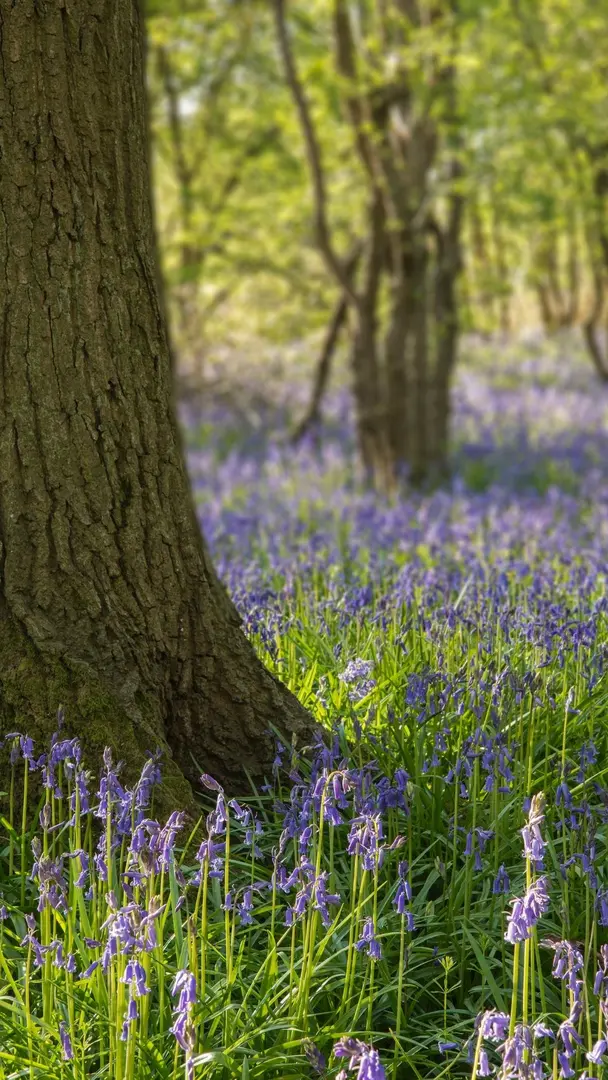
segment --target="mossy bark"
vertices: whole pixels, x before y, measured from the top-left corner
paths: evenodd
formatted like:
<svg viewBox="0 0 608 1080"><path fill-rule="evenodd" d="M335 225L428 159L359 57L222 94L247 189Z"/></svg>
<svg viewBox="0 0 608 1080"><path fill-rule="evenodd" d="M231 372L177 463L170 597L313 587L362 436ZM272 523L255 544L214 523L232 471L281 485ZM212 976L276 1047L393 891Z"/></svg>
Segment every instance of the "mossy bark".
<svg viewBox="0 0 608 1080"><path fill-rule="evenodd" d="M169 346L157 275L148 156L143 25L135 0L0 0L0 523L0 732L18 727L42 738L53 730L57 705L66 706L66 727L83 739L89 761L109 742L133 771L158 744L166 750L176 800L188 794L188 783L203 769L234 786L247 770L261 776L272 758L269 722L305 740L312 720L292 695L265 670L240 629L238 615L215 574L197 523L174 410Z"/></svg>

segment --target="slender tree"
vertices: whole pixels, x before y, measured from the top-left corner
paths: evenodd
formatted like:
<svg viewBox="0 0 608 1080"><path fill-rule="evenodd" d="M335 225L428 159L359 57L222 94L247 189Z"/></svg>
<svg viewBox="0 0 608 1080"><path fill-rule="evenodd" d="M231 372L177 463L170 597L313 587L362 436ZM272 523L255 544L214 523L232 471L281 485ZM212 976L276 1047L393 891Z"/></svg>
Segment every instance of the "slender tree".
<svg viewBox="0 0 608 1080"><path fill-rule="evenodd" d="M159 745L167 753L169 789L175 799L187 796L188 782L203 768L225 782L237 782L245 769L260 776L271 760L270 723L302 740L311 732L311 719L295 698L261 664L239 626L239 616L214 572L197 523L174 411L168 339L157 274L148 157L143 20L135 0L0 0L0 261L4 270L0 300L0 731L25 730L38 737L49 735L59 704L65 707L67 729L81 736L91 758L108 742L134 768Z"/></svg>
<svg viewBox="0 0 608 1080"><path fill-rule="evenodd" d="M352 373L360 451L366 474L377 486L390 489L404 472L415 484L444 474L447 466L451 384L458 338L457 281L461 266L462 170L456 96L456 67L459 44L458 4L450 0L431 5L413 0L394 0L360 7L345 0L332 0L333 51L343 110L364 180L367 206L366 233L360 283L354 279L347 259L338 254L331 228L321 149L306 91L298 71L289 29L287 0L274 0L277 38L287 81L297 110L312 181L317 245L353 314Z"/></svg>

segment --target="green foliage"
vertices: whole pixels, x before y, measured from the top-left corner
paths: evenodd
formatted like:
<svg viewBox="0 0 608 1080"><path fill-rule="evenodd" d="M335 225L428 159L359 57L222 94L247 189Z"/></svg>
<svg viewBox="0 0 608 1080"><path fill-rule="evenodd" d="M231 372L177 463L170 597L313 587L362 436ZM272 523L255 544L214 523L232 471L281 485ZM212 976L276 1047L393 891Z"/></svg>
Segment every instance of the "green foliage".
<svg viewBox="0 0 608 1080"><path fill-rule="evenodd" d="M326 323L334 289L315 249L311 187L296 113L278 60L271 6L244 0L206 0L196 4L149 5L149 59L158 215L165 271L179 343L186 353L200 353L203 340L239 344L259 336L279 342L301 337ZM468 199L463 306L464 324L489 329L509 319L506 309L514 293L524 300L523 317L530 321L530 304L556 262L556 280L564 293L573 288L570 266L575 258L581 298L571 318L580 320L590 308L591 267L599 258L597 221L603 210L594 183L608 151L606 68L608 17L603 7L588 0L469 0L457 7L457 133L465 166L463 182ZM332 5L322 0L293 0L288 9L290 33L321 146L332 222L344 251L360 227L366 185L341 102L343 92L333 64ZM361 85L382 87L389 63L404 65L421 116L426 108L441 122L441 100L428 76L433 58L446 57L452 39L432 24L411 29L398 55L388 57L374 2L359 3L355 22L364 38ZM162 49L170 75L158 66ZM177 106L171 119L171 93Z"/></svg>

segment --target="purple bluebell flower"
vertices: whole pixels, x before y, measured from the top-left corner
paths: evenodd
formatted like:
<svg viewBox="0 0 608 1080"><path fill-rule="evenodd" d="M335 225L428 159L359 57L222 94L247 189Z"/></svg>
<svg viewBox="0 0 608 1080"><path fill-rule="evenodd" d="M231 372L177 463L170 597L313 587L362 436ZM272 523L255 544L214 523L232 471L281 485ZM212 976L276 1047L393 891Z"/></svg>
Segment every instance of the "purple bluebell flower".
<svg viewBox="0 0 608 1080"><path fill-rule="evenodd" d="M373 662L360 659L356 659L349 662L346 668L340 673L338 677L343 683L349 687L348 695L351 701L355 702L360 700L372 691L377 685L375 680L368 677L374 666Z"/></svg>
<svg viewBox="0 0 608 1080"><path fill-rule="evenodd" d="M562 778L556 790L555 801L556 806L563 805L565 809L570 809L573 804L572 797L566 781Z"/></svg>
<svg viewBox="0 0 608 1080"><path fill-rule="evenodd" d="M350 661L345 669L338 676L341 681L348 685L359 681L368 678L374 666L373 661L366 661L359 658Z"/></svg>
<svg viewBox="0 0 608 1080"><path fill-rule="evenodd" d="M398 866L398 883L397 888L393 902L398 914L405 917L408 931L412 933L415 929L415 924L413 914L407 905L411 904L412 895L411 886L408 879L408 865L407 861L401 861Z"/></svg>
<svg viewBox="0 0 608 1080"><path fill-rule="evenodd" d="M90 964L80 975L80 979L86 979L90 977L93 973L101 964L101 960L97 959Z"/></svg>
<svg viewBox="0 0 608 1080"><path fill-rule="evenodd" d="M522 899L518 898L512 901L512 910L509 917L507 930L505 934L505 939L512 944L523 941L531 936L532 929L538 922L541 916L548 911L550 903L547 887L547 880L544 876L531 885Z"/></svg>
<svg viewBox="0 0 608 1080"><path fill-rule="evenodd" d="M74 1056L74 1053L70 1036L66 1025L64 1022L60 1022L59 1027L59 1032L62 1050L62 1056L63 1060L68 1061L73 1060Z"/></svg>
<svg viewBox="0 0 608 1080"><path fill-rule="evenodd" d="M365 950L368 957L373 960L380 960L382 955L380 944L376 937L376 932L373 917L369 916L364 921L359 940L355 944L355 948L359 951Z"/></svg>
<svg viewBox="0 0 608 1080"><path fill-rule="evenodd" d="M79 873L74 883L75 887L84 889L87 885L89 874L89 863L90 861L88 853L82 849L78 849L67 853L69 859L78 858L80 865Z"/></svg>
<svg viewBox="0 0 608 1080"><path fill-rule="evenodd" d="M477 1072L477 1077L487 1077L491 1075L491 1070L487 1051L482 1047L479 1053L479 1058Z"/></svg>
<svg viewBox="0 0 608 1080"><path fill-rule="evenodd" d="M130 997L140 997L149 993L150 989L147 984L145 968L136 960L130 960L127 964L120 981L129 986Z"/></svg>
<svg viewBox="0 0 608 1080"><path fill-rule="evenodd" d="M593 992L597 996L605 994L608 983L608 945L604 944L600 946L599 954L599 965L595 974Z"/></svg>
<svg viewBox="0 0 608 1080"><path fill-rule="evenodd" d="M603 1064L608 1046L606 1038L600 1038L595 1043L591 1051L586 1054L588 1061L595 1065L599 1065Z"/></svg>
<svg viewBox="0 0 608 1080"><path fill-rule="evenodd" d="M367 870L374 870L382 865L383 852L380 842L383 838L383 828L381 815L377 813L367 813L353 819L348 836L347 849L348 854L357 854L361 856L363 868Z"/></svg>
<svg viewBox="0 0 608 1080"><path fill-rule="evenodd" d="M489 1010L478 1016L477 1021L478 1022L482 1038L494 1043L500 1043L507 1037L509 1028L510 1020L509 1014L495 1010Z"/></svg>
<svg viewBox="0 0 608 1080"><path fill-rule="evenodd" d="M542 1021L538 1021L532 1026L533 1034L535 1039L544 1038L548 1038L555 1041L556 1036L554 1031L547 1024Z"/></svg>
<svg viewBox="0 0 608 1080"><path fill-rule="evenodd" d="M223 879L224 864L225 842L216 842L210 837L202 842L200 846L196 857L200 867L199 871L195 876L193 880L193 884L198 885L202 879L203 867L207 861L209 868L209 878Z"/></svg>
<svg viewBox="0 0 608 1080"><path fill-rule="evenodd" d="M305 1055L313 1071L320 1076L326 1072L327 1066L326 1058L320 1050L312 1040L303 1040L302 1047Z"/></svg>
<svg viewBox="0 0 608 1080"><path fill-rule="evenodd" d="M569 1080L576 1075L569 1058L564 1052L558 1052L557 1056L559 1065L560 1065L559 1074L564 1080Z"/></svg>
<svg viewBox="0 0 608 1080"><path fill-rule="evenodd" d="M149 755L148 759L144 765L134 791L134 806L136 811L135 820L135 824L137 824L144 810L149 806L153 788L161 782L162 776L159 763L162 755L162 751L158 750L154 753Z"/></svg>
<svg viewBox="0 0 608 1080"><path fill-rule="evenodd" d="M241 901L237 905L237 911L242 925L247 925L252 923L251 911L253 910L252 889L251 887L247 887L244 891Z"/></svg>
<svg viewBox="0 0 608 1080"><path fill-rule="evenodd" d="M201 781L206 788L218 792L223 792L223 788L213 777L206 773L203 773L200 777Z"/></svg>
<svg viewBox="0 0 608 1080"><path fill-rule="evenodd" d="M520 831L524 842L524 858L531 860L537 869L541 869L543 864L544 852L546 845L540 830L540 826L544 820L544 812L545 802L544 793L540 792L532 797L526 826Z"/></svg>
<svg viewBox="0 0 608 1080"><path fill-rule="evenodd" d="M50 946L55 948L55 955L53 963L55 967L60 968L60 969L64 967L65 963L63 952L63 943L59 941L53 941Z"/></svg>
<svg viewBox="0 0 608 1080"><path fill-rule="evenodd" d="M167 870L172 859L177 834L183 827L186 817L184 812L175 811L171 814L162 830L160 832L158 837L159 859L159 864L161 868Z"/></svg>
<svg viewBox="0 0 608 1080"><path fill-rule="evenodd" d="M576 1051L576 1045L582 1045L582 1039L575 1027L570 1017L560 1024L558 1031L558 1036L562 1043L564 1056L568 1059L572 1058Z"/></svg>
<svg viewBox="0 0 608 1080"><path fill-rule="evenodd" d="M505 868L504 864L501 864L494 879L492 887L492 891L494 895L505 894L510 891L510 881L508 873Z"/></svg>
<svg viewBox="0 0 608 1080"><path fill-rule="evenodd" d="M194 1075L193 1054L196 1040L193 1016L193 1008L196 1002L196 977L189 971L184 969L177 972L171 988L171 993L174 998L179 994L179 999L174 1011L174 1022L170 1030L179 1045L185 1052L186 1078L190 1080Z"/></svg>
<svg viewBox="0 0 608 1080"><path fill-rule="evenodd" d="M65 912L67 908L67 892L63 874L63 858L53 859L49 856L42 854L36 837L32 843L35 859L31 873L32 880L37 880L39 889L38 911L42 912L47 906L56 910Z"/></svg>
<svg viewBox="0 0 608 1080"><path fill-rule="evenodd" d="M177 1008L182 1010L196 1003L196 979L193 973L186 969L179 970L174 979L171 989L171 993L174 999L179 992L179 1000Z"/></svg>
<svg viewBox="0 0 608 1080"><path fill-rule="evenodd" d="M576 1003L580 1002L583 985L582 975L584 964L582 952L577 946L565 940L556 942L550 941L541 941L542 946L548 944L554 951L554 959L552 972L553 976L565 982L568 989L573 996L572 1000Z"/></svg>
<svg viewBox="0 0 608 1080"><path fill-rule="evenodd" d="M312 883L312 895L314 908L320 913L322 922L325 927L329 927L331 923L331 919L328 907L330 905L334 906L340 904L341 900L339 894L331 894L327 892L327 884L329 876L328 872L324 871L314 877Z"/></svg>
<svg viewBox="0 0 608 1080"><path fill-rule="evenodd" d="M593 741L590 739L582 745L579 756L579 769L576 778L576 782L580 784L585 780L588 767L595 764L598 758L598 751Z"/></svg>
<svg viewBox="0 0 608 1080"><path fill-rule="evenodd" d="M358 1069L356 1080L386 1080L386 1073L380 1061L378 1053L373 1047L365 1044L353 1037L348 1037L338 1041L334 1047L334 1055L339 1058L348 1058L348 1070Z"/></svg>
<svg viewBox="0 0 608 1080"><path fill-rule="evenodd" d="M20 749L23 760L27 762L29 771L34 771L38 765L34 756L34 744L32 738L28 736L22 735L19 739Z"/></svg>
<svg viewBox="0 0 608 1080"><path fill-rule="evenodd" d="M503 1056L503 1070L506 1075L524 1076L526 1072L527 1060L533 1047L533 1039L531 1029L523 1024L518 1024L515 1028L513 1035L508 1037L504 1043Z"/></svg>
<svg viewBox="0 0 608 1080"><path fill-rule="evenodd" d="M598 924L601 926L608 926L608 889L602 888L597 891L595 904L598 915Z"/></svg>

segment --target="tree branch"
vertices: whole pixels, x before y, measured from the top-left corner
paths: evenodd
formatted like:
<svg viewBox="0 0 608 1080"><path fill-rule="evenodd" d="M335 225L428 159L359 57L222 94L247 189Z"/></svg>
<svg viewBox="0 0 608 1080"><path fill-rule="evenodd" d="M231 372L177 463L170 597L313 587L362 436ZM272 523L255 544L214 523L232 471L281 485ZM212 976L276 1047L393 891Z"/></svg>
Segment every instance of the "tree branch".
<svg viewBox="0 0 608 1080"><path fill-rule="evenodd" d="M322 401L329 379L333 357L341 330L346 321L349 304L346 296L342 293L334 309L317 365L309 407L291 436L291 442L295 445L300 442L312 425L318 420ZM353 278L363 250L363 244L357 243L345 261L345 271Z"/></svg>
<svg viewBox="0 0 608 1080"><path fill-rule="evenodd" d="M285 10L285 0L274 0L274 9L278 43L285 71L286 79L297 109L312 181L315 211L315 227L318 246L328 268L342 288L348 300L356 306L360 304L359 298L346 271L345 264L338 256L333 247L327 215L327 198L320 150L306 97L297 72L286 25Z"/></svg>

